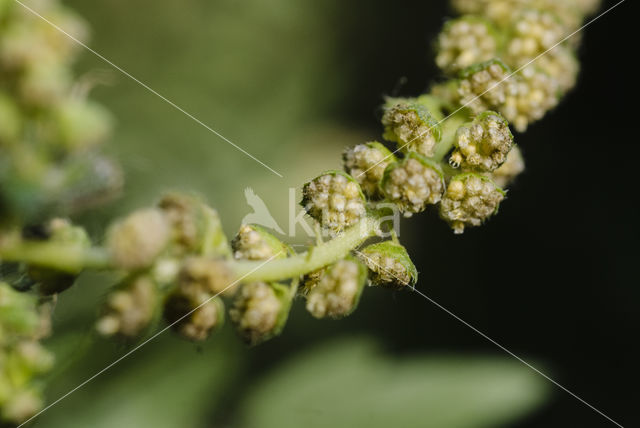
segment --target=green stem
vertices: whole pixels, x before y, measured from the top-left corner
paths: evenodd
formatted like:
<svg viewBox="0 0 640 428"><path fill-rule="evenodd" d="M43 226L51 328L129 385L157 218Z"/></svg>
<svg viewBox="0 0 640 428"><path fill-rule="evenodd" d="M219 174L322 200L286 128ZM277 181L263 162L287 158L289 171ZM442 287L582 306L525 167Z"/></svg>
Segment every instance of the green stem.
<svg viewBox="0 0 640 428"><path fill-rule="evenodd" d="M308 252L301 253L285 259L275 259L266 263L262 261L239 261L233 262L232 268L238 278L248 281L275 281L300 276L335 262L343 258L367 239L375 235L378 225L378 219L371 217L366 217L333 239L311 248Z"/></svg>
<svg viewBox="0 0 640 428"><path fill-rule="evenodd" d="M442 123L442 139L438 144L435 152L432 158L437 162L441 162L454 145L456 133L458 128L470 120L469 113L463 108L444 120Z"/></svg>
<svg viewBox="0 0 640 428"><path fill-rule="evenodd" d="M106 249L98 247L88 248L77 245L62 244L53 242L23 241L18 241L0 247L0 260L14 262L22 262L33 265L55 269L61 271L72 273L77 273L86 268L102 269L110 267L111 264L110 257Z"/></svg>

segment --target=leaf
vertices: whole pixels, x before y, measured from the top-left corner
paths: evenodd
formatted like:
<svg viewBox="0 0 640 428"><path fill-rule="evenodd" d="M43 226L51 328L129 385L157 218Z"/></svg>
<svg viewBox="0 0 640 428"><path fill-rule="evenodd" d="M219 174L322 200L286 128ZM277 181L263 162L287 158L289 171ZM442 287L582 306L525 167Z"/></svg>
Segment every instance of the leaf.
<svg viewBox="0 0 640 428"><path fill-rule="evenodd" d="M548 394L546 381L518 362L509 358L485 356L424 355L399 358L385 355L368 340L343 339L314 349L283 365L257 383L240 408L241 427L279 428L296 427L349 427L364 426L368 428L415 427L459 428L497 426L513 420L527 413L541 403Z"/></svg>

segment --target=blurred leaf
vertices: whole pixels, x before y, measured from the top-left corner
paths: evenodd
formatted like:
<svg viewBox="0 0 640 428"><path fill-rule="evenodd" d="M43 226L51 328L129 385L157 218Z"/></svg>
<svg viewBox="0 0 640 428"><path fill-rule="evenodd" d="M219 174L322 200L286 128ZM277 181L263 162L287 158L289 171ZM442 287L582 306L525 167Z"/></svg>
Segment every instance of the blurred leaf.
<svg viewBox="0 0 640 428"><path fill-rule="evenodd" d="M312 350L274 371L252 389L240 411L244 427L259 428L314 427L430 427L447 428L483 427L501 425L525 414L543 401L548 392L546 382L525 366L511 359L485 356L469 357L440 355L406 357L400 358L386 356L369 341L348 339L335 342Z"/></svg>
<svg viewBox="0 0 640 428"><path fill-rule="evenodd" d="M209 344L200 352L185 342L167 336L157 343L153 342L74 393L39 417L38 426L53 428L81 427L104 428L120 427L124 428L143 427L165 428L205 426L210 408L225 392L227 383L239 364L238 348L225 339L213 344Z"/></svg>

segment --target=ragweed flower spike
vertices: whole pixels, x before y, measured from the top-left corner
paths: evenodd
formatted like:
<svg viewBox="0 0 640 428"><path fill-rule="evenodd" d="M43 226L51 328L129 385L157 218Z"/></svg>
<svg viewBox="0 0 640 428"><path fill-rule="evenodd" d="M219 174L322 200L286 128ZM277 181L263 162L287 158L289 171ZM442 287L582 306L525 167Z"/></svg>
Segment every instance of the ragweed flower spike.
<svg viewBox="0 0 640 428"><path fill-rule="evenodd" d="M354 311L358 303L367 278L367 268L355 258L349 257L326 268L317 282L307 293L306 309L316 318L342 318Z"/></svg>
<svg viewBox="0 0 640 428"><path fill-rule="evenodd" d="M514 146L507 156L506 161L497 169L491 173L490 177L497 186L504 188L511 184L519 174L523 172L525 167L524 161L520 150L518 146Z"/></svg>
<svg viewBox="0 0 640 428"><path fill-rule="evenodd" d="M486 111L477 116L472 123L461 127L456 131L455 148L449 160L450 165L455 168L461 167L465 171L489 172L495 170L504 163L513 145L513 136L509 128L508 123L500 114L490 111Z"/></svg>
<svg viewBox="0 0 640 428"><path fill-rule="evenodd" d="M462 234L466 226L479 226L488 218L497 212L499 204L504 198L505 192L494 184L489 178L473 173L468 173L455 176L451 179L440 205L440 216L450 224L456 234Z"/></svg>
<svg viewBox="0 0 640 428"><path fill-rule="evenodd" d="M437 164L416 153L411 152L400 162L392 164L386 169L380 185L383 192L390 201L396 204L405 217L409 217L416 213L424 211L429 204L435 204L440 201L444 188L443 173Z"/></svg>
<svg viewBox="0 0 640 428"><path fill-rule="evenodd" d="M357 145L346 150L343 154L344 168L346 172L356 179L359 183L363 192L368 198L376 200L382 197L379 186L381 180L385 169L388 165L397 161L396 157L385 146L378 142L369 142L369 143Z"/></svg>
<svg viewBox="0 0 640 428"><path fill-rule="evenodd" d="M401 149L406 152L411 151L417 152L425 156L432 156L434 152L436 144L440 141L442 132L438 121L429 111L424 105L414 100L394 99L392 98L387 100L382 121L384 128L384 132L383 136L387 141L396 142Z"/></svg>
<svg viewBox="0 0 640 428"><path fill-rule="evenodd" d="M436 63L440 68L449 73L455 73L474 64L492 59L496 56L499 44L497 31L488 20L475 16L467 16L448 21L439 36L436 47L437 51Z"/></svg>
<svg viewBox="0 0 640 428"><path fill-rule="evenodd" d="M369 278L373 284L399 289L409 286L414 286L418 278L418 273L404 246L398 243L391 241L385 241L367 246L362 250L357 252L358 257L362 260L369 269Z"/></svg>
<svg viewBox="0 0 640 428"><path fill-rule="evenodd" d="M99 333L105 336L117 335L132 338L141 334L149 325L158 306L159 291L154 281L147 276L137 276L126 280L120 287L108 295L102 316L97 321L96 328Z"/></svg>
<svg viewBox="0 0 640 428"><path fill-rule="evenodd" d="M170 236L169 222L163 212L157 209L145 209L133 213L126 218L112 226L107 235L107 245L114 263L119 267L128 270L136 270L149 267L168 244Z"/></svg>
<svg viewBox="0 0 640 428"><path fill-rule="evenodd" d="M303 198L300 204L304 207L308 214L332 233L336 234L354 224L364 216L366 211L365 204L366 200L357 181L349 175L340 171L328 171L303 186Z"/></svg>
<svg viewBox="0 0 640 428"><path fill-rule="evenodd" d="M285 285L276 283L252 282L242 285L234 300L233 306L229 311L229 315L239 334L248 345L255 345L278 335L284 327L291 304L292 296L290 289Z"/></svg>
<svg viewBox="0 0 640 428"><path fill-rule="evenodd" d="M257 225L242 225L238 233L231 242L234 258L238 259L253 260L265 260L272 257L277 258L286 258L288 254L292 254L293 250L290 246L284 243L261 227Z"/></svg>

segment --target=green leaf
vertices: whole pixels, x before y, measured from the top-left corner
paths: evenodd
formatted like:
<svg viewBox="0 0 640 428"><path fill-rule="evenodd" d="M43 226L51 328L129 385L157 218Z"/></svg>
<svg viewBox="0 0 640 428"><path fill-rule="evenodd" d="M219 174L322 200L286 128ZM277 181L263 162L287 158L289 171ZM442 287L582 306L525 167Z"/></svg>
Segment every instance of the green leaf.
<svg viewBox="0 0 640 428"><path fill-rule="evenodd" d="M479 356L427 355L406 357L392 357L384 354L369 341L350 338L317 347L288 362L255 384L239 409L242 420L241 427L281 428L316 427L412 427L463 428L497 426L514 420L532 410L544 400L548 391L546 381L519 362L507 357Z"/></svg>

